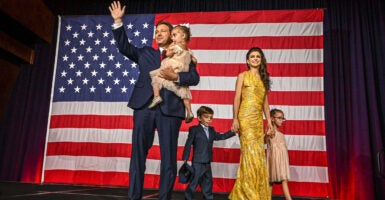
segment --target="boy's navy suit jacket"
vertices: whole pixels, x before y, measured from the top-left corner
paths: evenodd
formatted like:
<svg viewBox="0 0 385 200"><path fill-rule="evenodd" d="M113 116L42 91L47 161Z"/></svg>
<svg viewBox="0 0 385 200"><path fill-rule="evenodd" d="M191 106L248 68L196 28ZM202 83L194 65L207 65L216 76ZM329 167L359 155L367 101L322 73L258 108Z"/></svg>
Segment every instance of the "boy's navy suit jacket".
<svg viewBox="0 0 385 200"><path fill-rule="evenodd" d="M209 138L207 138L206 134L201 124L195 126L191 126L189 129L188 139L186 141L182 158L184 160L188 160L188 159L190 155L191 146L193 146L193 153L192 162L199 163L208 163L212 162L212 153L213 141L216 140L224 140L231 137L235 135L235 133L230 131L227 132L223 134L216 132L213 127L210 126L208 130L209 130Z"/></svg>

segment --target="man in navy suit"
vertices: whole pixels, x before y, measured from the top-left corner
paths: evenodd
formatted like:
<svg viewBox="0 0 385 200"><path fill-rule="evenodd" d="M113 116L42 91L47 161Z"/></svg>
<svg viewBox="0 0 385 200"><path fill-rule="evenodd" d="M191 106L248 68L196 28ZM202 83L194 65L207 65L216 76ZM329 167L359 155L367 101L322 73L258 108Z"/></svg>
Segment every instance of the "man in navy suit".
<svg viewBox="0 0 385 200"><path fill-rule="evenodd" d="M114 20L113 29L113 35L118 44L119 52L138 64L140 73L131 97L127 105L134 110L133 117L134 124L132 136L132 153L130 163L130 169L129 192L128 197L131 199L141 199L142 196L145 166L147 154L153 143L155 131L157 128L161 155L161 161L159 191L159 199L171 199L171 195L175 180L177 171L177 158L176 158L179 129L182 121L185 117L185 109L183 104L183 100L170 91L166 89L161 90L161 95L164 101L158 106L152 109L148 109L148 105L152 102L153 92L149 72L160 67L160 62L161 50L166 49L171 42L170 38L172 26L166 22L161 22L156 25L155 36L155 40L159 47L159 51L149 47L137 48L129 43L123 26L122 19L125 10L125 6L121 7L120 2L113 1L109 8L111 15ZM199 82L199 77L194 64L190 64L190 68L189 72L174 73L171 68L161 71L163 78L170 80L181 86L186 86L197 85Z"/></svg>
<svg viewBox="0 0 385 200"><path fill-rule="evenodd" d="M214 130L214 127L210 126L212 121L214 112L211 108L205 106L201 106L197 111L198 121L199 119L200 124L195 126L191 126L189 129L188 139L186 141L182 159L184 160L185 164L189 158L190 154L191 146L193 146L192 166L194 170L194 175L185 192L185 199L189 200L194 199L194 194L196 190L197 185L199 184L205 199L213 199L212 188L213 184L212 179L212 173L211 168L212 156L213 140L224 140L231 137L236 133L229 131L223 134L219 133Z"/></svg>

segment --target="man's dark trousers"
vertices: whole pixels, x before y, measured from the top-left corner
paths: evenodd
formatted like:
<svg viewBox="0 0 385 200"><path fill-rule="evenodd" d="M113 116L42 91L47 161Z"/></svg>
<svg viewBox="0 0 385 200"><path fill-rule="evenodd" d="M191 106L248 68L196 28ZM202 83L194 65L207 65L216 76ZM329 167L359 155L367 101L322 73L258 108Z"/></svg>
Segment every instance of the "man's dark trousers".
<svg viewBox="0 0 385 200"><path fill-rule="evenodd" d="M175 181L177 170L176 166L177 158L177 146L179 129L182 121L182 118L171 117L163 115L159 107L154 108L156 109L150 110L152 109L134 110L134 127L142 127L139 129L134 129L132 139L132 154L130 164L130 176L129 197L133 199L140 199L142 194L138 191L142 190L144 178L145 164L148 151L151 148L154 138L155 127L157 127L159 138L159 142L161 157L161 163L160 178L161 176L159 191L159 199L171 199L172 188ZM142 158L141 160L137 158Z"/></svg>

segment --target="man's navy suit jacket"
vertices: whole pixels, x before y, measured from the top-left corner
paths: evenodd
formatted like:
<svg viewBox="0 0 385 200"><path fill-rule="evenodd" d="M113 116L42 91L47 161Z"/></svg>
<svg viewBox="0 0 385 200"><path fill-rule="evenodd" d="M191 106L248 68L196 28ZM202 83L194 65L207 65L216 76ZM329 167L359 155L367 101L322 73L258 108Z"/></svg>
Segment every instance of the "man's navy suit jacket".
<svg viewBox="0 0 385 200"><path fill-rule="evenodd" d="M117 41L119 52L138 64L140 73L131 96L128 102L128 107L129 107L135 110L144 108L153 97L153 91L151 83L151 78L148 72L160 68L160 52L148 46L141 48L137 48L129 43L123 26L113 30L114 37ZM160 103L160 108L163 114L165 115L183 118L185 117L185 110L183 100L174 93L166 89L162 89L160 93L163 99L162 105ZM194 64L190 64L189 72L183 72L179 73L179 81L178 85L185 86L197 85L200 79Z"/></svg>
<svg viewBox="0 0 385 200"><path fill-rule="evenodd" d="M213 144L214 140L224 140L231 137L235 135L235 133L230 131L227 132L223 134L216 132L213 127L210 126L208 130L209 130L209 138L207 138L206 134L201 124L195 126L191 126L189 129L188 139L186 141L182 158L182 160L188 160L190 153L191 146L193 146L193 155L192 162L199 163L208 163L212 162L212 152Z"/></svg>

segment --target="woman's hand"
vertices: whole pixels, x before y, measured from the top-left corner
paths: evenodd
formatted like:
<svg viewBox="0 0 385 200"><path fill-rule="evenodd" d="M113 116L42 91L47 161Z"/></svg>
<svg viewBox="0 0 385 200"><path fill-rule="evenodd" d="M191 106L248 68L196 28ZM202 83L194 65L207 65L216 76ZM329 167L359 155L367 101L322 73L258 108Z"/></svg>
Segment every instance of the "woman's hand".
<svg viewBox="0 0 385 200"><path fill-rule="evenodd" d="M239 123L237 119L233 119L231 130L233 132L239 133Z"/></svg>
<svg viewBox="0 0 385 200"><path fill-rule="evenodd" d="M271 121L268 121L267 126L266 136L267 135L273 137L274 137L275 133L274 129L271 123Z"/></svg>
<svg viewBox="0 0 385 200"><path fill-rule="evenodd" d="M274 137L275 133L273 129L268 128L266 132L266 135L271 137L272 139Z"/></svg>

